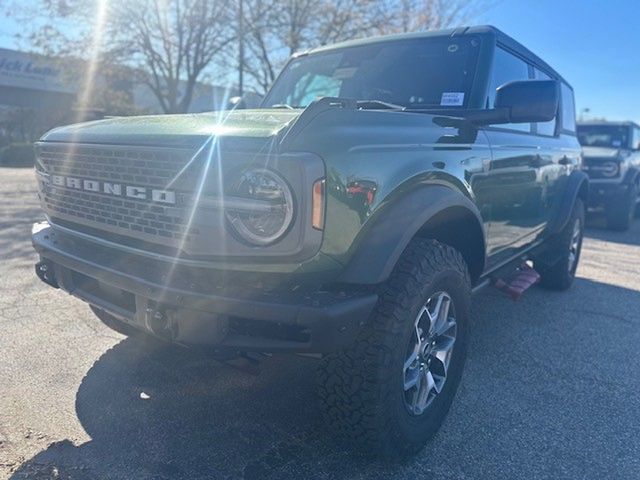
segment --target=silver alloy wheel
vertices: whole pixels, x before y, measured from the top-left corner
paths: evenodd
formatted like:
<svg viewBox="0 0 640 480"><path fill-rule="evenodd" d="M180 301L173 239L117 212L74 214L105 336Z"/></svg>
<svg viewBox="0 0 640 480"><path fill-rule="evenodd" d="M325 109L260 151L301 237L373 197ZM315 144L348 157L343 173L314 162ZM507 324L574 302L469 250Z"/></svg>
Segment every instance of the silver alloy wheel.
<svg viewBox="0 0 640 480"><path fill-rule="evenodd" d="M411 415L421 415L444 387L456 337L457 329L454 306L449 294L441 291L431 296L420 310L415 320L414 330L407 349L407 355L404 363L403 376L404 395L405 405Z"/></svg>
<svg viewBox="0 0 640 480"><path fill-rule="evenodd" d="M572 235L569 250L569 254L568 269L570 273L573 273L574 268L579 254L581 238L581 222L579 218L577 218L574 223Z"/></svg>

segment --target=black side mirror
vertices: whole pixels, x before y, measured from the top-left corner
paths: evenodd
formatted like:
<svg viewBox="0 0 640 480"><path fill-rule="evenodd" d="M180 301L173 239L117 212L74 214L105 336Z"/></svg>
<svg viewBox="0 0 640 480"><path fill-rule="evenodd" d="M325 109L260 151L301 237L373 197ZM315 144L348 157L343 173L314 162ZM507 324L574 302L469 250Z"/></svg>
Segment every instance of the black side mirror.
<svg viewBox="0 0 640 480"><path fill-rule="evenodd" d="M519 123L544 122L553 120L557 113L559 101L559 83L554 80L528 80L510 82L499 87L496 91L495 109L507 109L509 113L509 123Z"/></svg>
<svg viewBox="0 0 640 480"><path fill-rule="evenodd" d="M496 89L495 108L490 110L477 110L468 112L465 116L469 121L478 125L542 122L553 120L557 114L559 102L559 82L552 80L525 80L509 82Z"/></svg>

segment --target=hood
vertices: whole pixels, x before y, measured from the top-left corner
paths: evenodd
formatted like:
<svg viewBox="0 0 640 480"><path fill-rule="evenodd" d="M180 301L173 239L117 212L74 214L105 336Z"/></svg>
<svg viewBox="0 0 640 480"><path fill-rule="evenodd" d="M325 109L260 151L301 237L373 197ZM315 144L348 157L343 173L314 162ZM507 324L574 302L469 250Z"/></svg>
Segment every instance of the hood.
<svg viewBox="0 0 640 480"><path fill-rule="evenodd" d="M248 110L224 111L196 114L142 116L132 117L118 117L60 127L52 130L42 137L41 141L50 142L131 145L189 147L199 146L211 136L219 137L221 146L228 148L249 149L259 149L267 143L278 139L294 122L303 110L256 109Z"/></svg>
<svg viewBox="0 0 640 480"><path fill-rule="evenodd" d="M599 147L583 147L582 150L584 159L585 158L615 159L619 158L620 154L621 154L620 149L615 148Z"/></svg>

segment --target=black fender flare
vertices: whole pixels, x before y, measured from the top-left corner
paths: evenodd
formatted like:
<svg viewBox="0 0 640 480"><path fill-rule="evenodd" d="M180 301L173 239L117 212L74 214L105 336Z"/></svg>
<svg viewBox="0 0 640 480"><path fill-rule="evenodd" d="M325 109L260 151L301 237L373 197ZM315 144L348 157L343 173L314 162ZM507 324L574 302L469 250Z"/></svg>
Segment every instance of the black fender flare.
<svg viewBox="0 0 640 480"><path fill-rule="evenodd" d="M482 218L475 204L461 192L453 188L442 185L424 185L409 192L385 206L368 221L372 223L363 229L354 243L353 252L348 263L339 280L344 283L367 284L376 284L382 282L388 278L401 255L411 240L438 214L452 208L464 210L467 217L474 219L474 232L480 232L482 245L477 247L482 253L478 276L484 267L485 255L485 235Z"/></svg>
<svg viewBox="0 0 640 480"><path fill-rule="evenodd" d="M582 171L578 170L574 170L569 176L566 182L563 196L561 197L559 206L556 208L556 212L548 226L548 232L552 234L557 234L561 232L567 223L571 215L576 199L580 197L586 205L588 200L589 188L589 177Z"/></svg>
<svg viewBox="0 0 640 480"><path fill-rule="evenodd" d="M626 185L632 185L635 181L637 184L640 177L640 170L634 167L630 167L626 173L622 183Z"/></svg>

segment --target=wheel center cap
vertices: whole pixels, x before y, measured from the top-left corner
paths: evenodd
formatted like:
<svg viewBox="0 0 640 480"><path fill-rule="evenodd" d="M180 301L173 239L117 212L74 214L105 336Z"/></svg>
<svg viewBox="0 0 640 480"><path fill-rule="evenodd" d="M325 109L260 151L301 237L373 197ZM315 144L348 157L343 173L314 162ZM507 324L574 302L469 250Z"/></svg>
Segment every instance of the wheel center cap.
<svg viewBox="0 0 640 480"><path fill-rule="evenodd" d="M421 354L422 358L426 361L429 357L431 353L432 349L432 340L430 339L426 339L422 347Z"/></svg>

